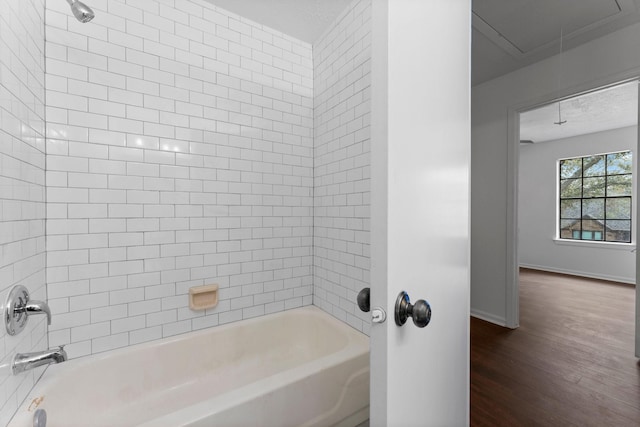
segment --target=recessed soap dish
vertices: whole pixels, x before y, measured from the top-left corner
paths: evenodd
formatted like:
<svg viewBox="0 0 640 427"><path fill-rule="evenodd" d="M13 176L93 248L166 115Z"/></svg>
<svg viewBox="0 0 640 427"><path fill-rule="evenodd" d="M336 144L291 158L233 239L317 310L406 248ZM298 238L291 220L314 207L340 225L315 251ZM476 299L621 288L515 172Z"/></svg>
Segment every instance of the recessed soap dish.
<svg viewBox="0 0 640 427"><path fill-rule="evenodd" d="M218 300L218 284L211 284L213 285L208 285L193 287L189 289L189 306L191 310L203 310L217 306Z"/></svg>

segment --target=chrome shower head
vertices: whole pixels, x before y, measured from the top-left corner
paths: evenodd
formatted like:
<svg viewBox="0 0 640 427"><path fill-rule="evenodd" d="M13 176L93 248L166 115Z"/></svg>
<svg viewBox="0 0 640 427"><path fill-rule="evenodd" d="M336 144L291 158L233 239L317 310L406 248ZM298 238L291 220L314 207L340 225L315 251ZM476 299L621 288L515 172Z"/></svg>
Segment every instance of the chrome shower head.
<svg viewBox="0 0 640 427"><path fill-rule="evenodd" d="M70 6L73 13L77 20L83 23L86 23L92 20L95 16L93 10L79 0L67 0Z"/></svg>

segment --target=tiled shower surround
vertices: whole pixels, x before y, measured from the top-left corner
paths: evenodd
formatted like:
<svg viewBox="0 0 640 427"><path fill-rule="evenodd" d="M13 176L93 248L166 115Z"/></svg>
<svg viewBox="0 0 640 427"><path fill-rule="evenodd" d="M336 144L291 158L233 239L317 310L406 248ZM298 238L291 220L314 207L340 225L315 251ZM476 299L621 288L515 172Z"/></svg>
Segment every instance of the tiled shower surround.
<svg viewBox="0 0 640 427"><path fill-rule="evenodd" d="M77 357L312 303L313 163L313 71L311 46L215 7L205 1L113 0L91 2L97 16L89 25L76 22L65 1L47 1L46 29L47 107L47 273L49 301L54 314L49 331L49 346L66 344L70 357ZM188 288L213 283L220 285L218 307L204 311L191 311L188 305Z"/></svg>
<svg viewBox="0 0 640 427"><path fill-rule="evenodd" d="M371 33L371 0L358 0L349 6L313 47L314 67L314 304L357 329L367 333L370 326L370 314L361 312L356 305L356 294L363 288L369 286L370 174L370 109Z"/></svg>
<svg viewBox="0 0 640 427"><path fill-rule="evenodd" d="M45 114L44 0L0 0L0 305L4 306L9 290L16 285L24 285L34 299L46 300L45 263ZM36 369L14 377L8 367L15 353L43 350L47 347L46 320L45 316L34 316L22 332L15 336L7 335L3 320L0 329L0 425L6 425L20 403L43 372L43 368Z"/></svg>
<svg viewBox="0 0 640 427"><path fill-rule="evenodd" d="M45 0L0 0L0 251L0 300L4 301L12 284L24 284L36 299L47 299L54 316L47 333L44 316L33 317L19 337L6 336L1 327L0 425L5 425L40 375L42 368L13 377L7 367L14 354L65 344L71 358L92 354L312 303L367 334L370 317L357 309L354 296L369 283L369 234L370 0L355 0L313 46L220 9L202 0L91 0L96 17L88 24L77 23L64 0ZM188 309L188 288L215 282L221 287L218 307L199 312Z"/></svg>

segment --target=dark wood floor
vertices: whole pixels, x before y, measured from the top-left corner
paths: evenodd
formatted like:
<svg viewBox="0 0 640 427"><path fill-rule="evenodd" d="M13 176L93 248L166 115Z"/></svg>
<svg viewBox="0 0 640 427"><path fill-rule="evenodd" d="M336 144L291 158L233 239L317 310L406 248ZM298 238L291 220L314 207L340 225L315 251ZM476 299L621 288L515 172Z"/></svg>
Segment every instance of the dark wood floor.
<svg viewBox="0 0 640 427"><path fill-rule="evenodd" d="M640 426L640 364L634 354L635 288L629 285L528 270L520 270L520 328L511 331L477 319L471 319L471 426Z"/></svg>

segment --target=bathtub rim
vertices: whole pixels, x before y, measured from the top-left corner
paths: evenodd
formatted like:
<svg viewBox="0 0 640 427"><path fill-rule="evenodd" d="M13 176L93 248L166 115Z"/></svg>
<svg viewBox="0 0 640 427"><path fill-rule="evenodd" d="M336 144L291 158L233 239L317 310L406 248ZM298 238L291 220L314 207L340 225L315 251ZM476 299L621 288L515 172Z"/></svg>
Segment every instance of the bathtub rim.
<svg viewBox="0 0 640 427"><path fill-rule="evenodd" d="M264 321L266 318L273 319L307 312L314 316L323 317L328 321L341 328L345 327L350 344L354 341L362 340L367 341L368 347L368 337L364 334L346 323L341 321L318 307L313 305L308 305L265 315L236 321L179 334L123 347L98 353L73 358L61 364L49 365L45 371L41 380L45 377L47 371L53 371L48 376L61 373L69 369L89 364L96 361L100 361L138 350L143 350L148 348L164 346L187 339L224 331L236 327L241 323L247 326Z"/></svg>

